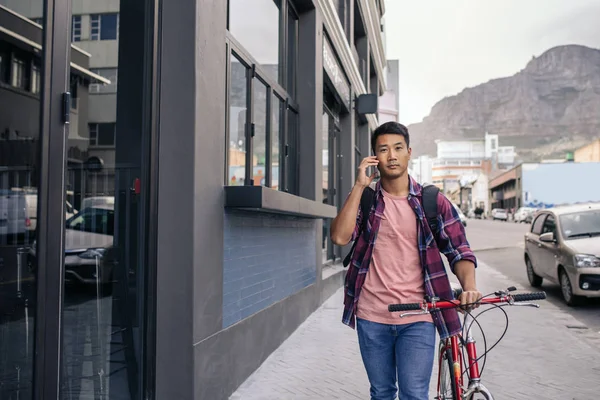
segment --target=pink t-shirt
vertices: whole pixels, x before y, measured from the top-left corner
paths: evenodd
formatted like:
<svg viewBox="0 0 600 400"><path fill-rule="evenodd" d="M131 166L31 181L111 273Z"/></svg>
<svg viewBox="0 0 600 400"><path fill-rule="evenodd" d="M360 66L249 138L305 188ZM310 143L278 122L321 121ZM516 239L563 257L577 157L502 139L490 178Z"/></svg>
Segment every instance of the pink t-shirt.
<svg viewBox="0 0 600 400"><path fill-rule="evenodd" d="M403 303L415 303L422 302L425 295L424 278L418 250L417 223L416 215L412 209L406 196L401 197L393 196L382 190L385 203L385 208L378 233L371 261L357 306L357 317L372 322L396 325L423 321L432 322L430 314L400 318L399 313L389 313L388 304Z"/></svg>

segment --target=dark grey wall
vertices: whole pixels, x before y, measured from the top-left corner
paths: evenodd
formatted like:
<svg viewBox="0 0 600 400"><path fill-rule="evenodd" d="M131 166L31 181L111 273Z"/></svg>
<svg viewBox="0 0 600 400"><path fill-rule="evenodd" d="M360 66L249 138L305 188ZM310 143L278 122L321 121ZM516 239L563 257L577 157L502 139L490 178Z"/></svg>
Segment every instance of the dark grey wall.
<svg viewBox="0 0 600 400"><path fill-rule="evenodd" d="M323 22L319 13L314 9L301 14L299 22L299 42L298 57L299 63L297 80L298 84L298 102L300 110L299 123L299 168L299 195L312 200L320 199L322 194L322 154L321 131L322 126L321 117L323 110L323 68L322 64L323 40Z"/></svg>
<svg viewBox="0 0 600 400"><path fill-rule="evenodd" d="M224 240L225 250L223 270L224 279L223 300L223 329L258 312L315 282L316 278L315 249L316 221L312 219L262 213L237 211L226 211L225 216L225 229Z"/></svg>
<svg viewBox="0 0 600 400"><path fill-rule="evenodd" d="M195 154L194 170L195 174L193 199L194 203L193 235L194 239L194 271L193 275L194 295L194 345L222 329L223 270L223 219L224 199L223 180L225 164L226 63L225 38L227 18L227 1L197 0L195 72L196 81L195 106L195 142L192 149ZM197 370L195 380L197 385L203 371Z"/></svg>
<svg viewBox="0 0 600 400"><path fill-rule="evenodd" d="M158 219L156 341L156 399L188 400L193 398L194 381L193 332L194 248L196 244L194 239L195 161L194 156L196 123L195 107L196 91L196 43L201 43L196 36L196 0L162 1L162 11L159 15L161 28L159 39L160 58L159 145ZM205 122L207 127L212 123L217 127L220 122L209 119ZM207 257L211 257L209 250Z"/></svg>
<svg viewBox="0 0 600 400"><path fill-rule="evenodd" d="M264 361L268 356L280 346L317 307L320 303L320 293L317 285L311 285L299 292L280 301L250 317L243 320L215 335L211 336L194 347L194 354L196 361L197 374L197 382L194 399L205 399L218 400L227 399Z"/></svg>

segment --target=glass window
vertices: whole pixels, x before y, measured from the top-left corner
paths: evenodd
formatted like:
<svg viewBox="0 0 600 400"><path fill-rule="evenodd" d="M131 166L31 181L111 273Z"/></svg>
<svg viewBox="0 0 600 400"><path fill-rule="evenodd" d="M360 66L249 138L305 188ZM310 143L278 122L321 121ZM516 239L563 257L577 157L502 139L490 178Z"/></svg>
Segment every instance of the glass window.
<svg viewBox="0 0 600 400"><path fill-rule="evenodd" d="M253 90L253 121L254 125L253 148L253 158L252 162L253 168L253 185L266 186L266 153L267 149L266 145L267 117L267 88L259 79L254 79Z"/></svg>
<svg viewBox="0 0 600 400"><path fill-rule="evenodd" d="M89 137L91 146L114 146L116 133L115 131L116 127L115 123L89 123Z"/></svg>
<svg viewBox="0 0 600 400"><path fill-rule="evenodd" d="M247 67L233 54L231 55L230 76L229 101L229 153L228 157L229 163L229 174L228 181L229 185L244 185L246 160L246 137L245 133L247 121Z"/></svg>
<svg viewBox="0 0 600 400"><path fill-rule="evenodd" d="M96 14L90 16L90 39L94 41L100 40L100 15Z"/></svg>
<svg viewBox="0 0 600 400"><path fill-rule="evenodd" d="M27 90L26 64L24 60L18 58L13 56L12 62L11 85L15 87L20 89Z"/></svg>
<svg viewBox="0 0 600 400"><path fill-rule="evenodd" d="M279 82L280 48L280 18L281 0L229 0L229 30L236 39L266 71L269 77Z"/></svg>
<svg viewBox="0 0 600 400"><path fill-rule="evenodd" d="M542 234L551 232L554 233L556 228L554 216L550 215L546 218L546 219L543 225Z"/></svg>
<svg viewBox="0 0 600 400"><path fill-rule="evenodd" d="M114 41L105 45L95 44L88 51L92 54L83 66L93 65L97 74L111 79L111 85L90 87L99 83L92 78L71 80L75 86L70 89L77 94L78 104L77 116L71 119L68 131L65 186L75 215L65 215L65 234L64 283L62 317L63 332L62 336L59 399L113 399L130 400L142 398L146 372L151 366L143 361L149 347L145 341L146 304L145 283L148 272L143 249L146 245L146 210L141 196L148 186L143 174L148 167L147 148L149 130L145 128L150 117L146 111L145 69L149 67L146 28L140 15L147 15L146 3L140 2L136 13L122 13L94 14L87 17L86 10L118 7L119 1L84 2L73 0L71 8L84 11L81 19L82 41L89 39L97 41ZM126 41L118 41L124 32L118 33L120 17L127 28ZM116 71L123 81L116 87ZM77 58L89 57L84 53L79 53ZM112 94L96 94L106 91Z"/></svg>
<svg viewBox="0 0 600 400"><path fill-rule="evenodd" d="M9 59L8 54L1 52L0 53L0 83L8 83L9 81L9 73L10 69L8 67L9 63Z"/></svg>
<svg viewBox="0 0 600 400"><path fill-rule="evenodd" d="M111 14L94 14L90 15L90 39L94 41L101 40L117 40L118 15L116 12Z"/></svg>
<svg viewBox="0 0 600 400"><path fill-rule="evenodd" d="M101 31L100 40L117 40L117 32L118 14L103 14L101 20Z"/></svg>
<svg viewBox="0 0 600 400"><path fill-rule="evenodd" d="M114 233L114 206L107 206L107 208L87 208L78 214L70 218L67 222L66 229L79 232L85 232L112 236ZM77 233L68 233L72 236Z"/></svg>
<svg viewBox="0 0 600 400"><path fill-rule="evenodd" d="M322 196L323 203L328 203L329 176L329 166L330 162L329 157L330 157L329 150L329 114L325 111L323 111L322 118L322 180L323 198Z"/></svg>
<svg viewBox="0 0 600 400"><path fill-rule="evenodd" d="M285 191L294 194L298 194L299 189L298 176L298 113L293 110L290 107L287 111L287 125L286 129L284 149L287 149L284 154L285 173Z"/></svg>
<svg viewBox="0 0 600 400"><path fill-rule="evenodd" d="M532 225L531 232L535 234L540 235L542 231L542 226L543 228L545 217L546 219L546 214L542 214L537 217Z"/></svg>
<svg viewBox="0 0 600 400"><path fill-rule="evenodd" d="M0 399L33 399L33 374L35 351L42 351L34 346L37 327L36 311L40 300L37 294L37 264L35 243L38 220L38 189L44 176L40 170L40 132L42 107L38 96L32 96L30 92L39 92L39 81L44 65L39 53L19 47L20 42L3 33L0 37L0 82L4 85L11 85L22 90L12 90L0 86ZM43 37L44 30L42 26L25 23L17 13L30 9L43 10L44 0L17 1L0 0L1 27L24 36L34 34L39 38Z"/></svg>
<svg viewBox="0 0 600 400"><path fill-rule="evenodd" d="M280 143L282 143L281 136L280 121L283 110L284 103L276 95L272 95L271 110L272 125L271 128L271 163L270 167L271 183L271 187L276 190L280 189L281 175L283 163L282 158L284 153L280 148Z"/></svg>
<svg viewBox="0 0 600 400"><path fill-rule="evenodd" d="M81 16L73 16L72 19L72 40L73 42L77 42L81 41Z"/></svg>
<svg viewBox="0 0 600 400"><path fill-rule="evenodd" d="M559 216L562 235L566 238L585 238L594 237L600 235L600 210L591 210L588 211L566 214Z"/></svg>
<svg viewBox="0 0 600 400"><path fill-rule="evenodd" d="M31 89L32 93L37 94L39 94L41 89L41 71L39 66L35 64L32 67L32 72Z"/></svg>

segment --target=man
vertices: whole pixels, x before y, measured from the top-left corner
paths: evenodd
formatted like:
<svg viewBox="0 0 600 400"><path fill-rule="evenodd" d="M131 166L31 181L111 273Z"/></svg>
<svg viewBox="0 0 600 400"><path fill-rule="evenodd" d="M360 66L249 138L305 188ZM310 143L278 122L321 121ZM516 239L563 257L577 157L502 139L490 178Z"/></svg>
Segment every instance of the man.
<svg viewBox="0 0 600 400"><path fill-rule="evenodd" d="M435 327L443 339L461 332L461 324L455 309L430 314L401 318L387 310L388 304L421 302L426 295L449 299L452 295L450 284L439 251L445 254L453 272L458 278L464 290L460 300L465 307L470 307L482 297L476 287L475 274L476 259L469 247L459 216L449 200L440 193L437 198L438 232L432 233L424 213L422 202L422 187L408 175L408 166L411 155L408 128L396 122L389 122L378 127L372 135L371 144L374 156L366 157L359 166L356 182L341 211L331 224L331 237L333 242L341 246L358 239L346 277L343 323L357 328L360 351L371 386L371 400L393 400L398 392L401 400L427 400L435 351ZM367 167L377 167L381 178L375 188L375 194L370 214L364 217L359 207L363 191L372 183L376 173L366 175ZM368 218L366 232L362 232L362 218Z"/></svg>

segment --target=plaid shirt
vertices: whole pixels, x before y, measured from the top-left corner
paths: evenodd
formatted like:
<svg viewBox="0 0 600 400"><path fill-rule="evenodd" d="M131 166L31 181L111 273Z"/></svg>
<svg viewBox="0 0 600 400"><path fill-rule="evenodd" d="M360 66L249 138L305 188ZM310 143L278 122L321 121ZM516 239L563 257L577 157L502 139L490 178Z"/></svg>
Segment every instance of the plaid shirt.
<svg viewBox="0 0 600 400"><path fill-rule="evenodd" d="M452 292L449 280L441 256L440 251L447 257L453 273L456 262L460 260L470 260L476 265L476 259L469 246L459 215L447 198L440 194L437 199L438 219L438 227L439 235L437 244L427 222L422 205L422 187L410 176L409 181L409 193L408 200L416 215L418 221L417 228L419 253L424 274L425 288L426 294L444 299L451 299ZM379 228L384 211L385 205L380 182L375 187L375 200L372 206L365 232L361 232L362 216L359 208L352 241L358 240L345 279L345 295L342 322L355 329L356 310L359 298L369 267ZM431 314L442 340L461 332L461 322L456 309L448 309Z"/></svg>

